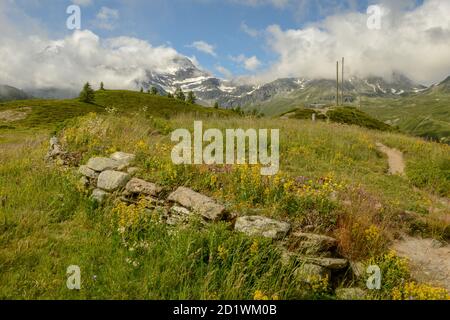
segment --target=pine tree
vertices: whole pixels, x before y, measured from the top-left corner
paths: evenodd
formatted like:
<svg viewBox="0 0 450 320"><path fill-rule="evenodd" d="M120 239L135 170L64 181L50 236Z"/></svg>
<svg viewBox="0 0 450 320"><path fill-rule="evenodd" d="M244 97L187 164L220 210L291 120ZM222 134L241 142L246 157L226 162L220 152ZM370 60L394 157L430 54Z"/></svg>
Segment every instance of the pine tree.
<svg viewBox="0 0 450 320"><path fill-rule="evenodd" d="M219 109L219 104L217 100L214 104L214 108L217 109Z"/></svg>
<svg viewBox="0 0 450 320"><path fill-rule="evenodd" d="M100 90L104 91L105 90L104 85L104 84L102 81L100 84Z"/></svg>
<svg viewBox="0 0 450 320"><path fill-rule="evenodd" d="M88 81L84 86L81 92L80 91L79 100L82 102L89 103L93 103L95 99L95 95L94 91L91 87Z"/></svg>
<svg viewBox="0 0 450 320"><path fill-rule="evenodd" d="M183 91L180 87L178 87L175 92L175 97L177 100L184 101L186 100L186 97Z"/></svg>
<svg viewBox="0 0 450 320"><path fill-rule="evenodd" d="M168 98L173 99L174 97L174 95L169 92L167 95Z"/></svg>
<svg viewBox="0 0 450 320"><path fill-rule="evenodd" d="M143 87L141 87L140 92L143 93L144 91Z"/></svg>
<svg viewBox="0 0 450 320"><path fill-rule="evenodd" d="M156 87L152 87L151 90L151 94L156 95L158 94L158 91Z"/></svg>
<svg viewBox="0 0 450 320"><path fill-rule="evenodd" d="M190 104L195 104L196 102L196 97L193 91L189 91L187 98L187 102Z"/></svg>

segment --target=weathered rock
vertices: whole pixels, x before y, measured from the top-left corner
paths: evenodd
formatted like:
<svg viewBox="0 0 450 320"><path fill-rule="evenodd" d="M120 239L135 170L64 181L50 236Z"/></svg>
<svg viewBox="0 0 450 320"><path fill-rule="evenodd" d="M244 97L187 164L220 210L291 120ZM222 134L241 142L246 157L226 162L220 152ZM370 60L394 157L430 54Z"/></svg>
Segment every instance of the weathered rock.
<svg viewBox="0 0 450 320"><path fill-rule="evenodd" d="M178 189L169 195L168 200L169 201L175 202L199 214L204 218L208 220L214 221L218 221L222 219L225 215L225 207L217 203L212 199L206 196L196 192L188 188L183 187L179 187Z"/></svg>
<svg viewBox="0 0 450 320"><path fill-rule="evenodd" d="M359 288L340 288L335 290L335 294L337 299L340 300L364 300L366 297L366 293L363 289Z"/></svg>
<svg viewBox="0 0 450 320"><path fill-rule="evenodd" d="M82 175L84 176L92 179L96 179L97 178L99 174L98 173L87 166L86 165L82 165L81 167L80 165L78 172Z"/></svg>
<svg viewBox="0 0 450 320"><path fill-rule="evenodd" d="M173 226L187 223L193 214L191 211L183 207L177 206L172 206L169 210L165 216L165 223Z"/></svg>
<svg viewBox="0 0 450 320"><path fill-rule="evenodd" d="M79 182L81 185L82 186L86 188L89 186L89 179L87 177L83 176L82 176L79 181Z"/></svg>
<svg viewBox="0 0 450 320"><path fill-rule="evenodd" d="M97 183L97 187L104 190L112 192L125 186L130 179L131 178L128 174L121 172L109 170L105 171L104 171L99 175Z"/></svg>
<svg viewBox="0 0 450 320"><path fill-rule="evenodd" d="M50 146L48 151L46 157L47 160L54 159L65 154L65 153L62 147L59 142L58 138L56 137L52 137L50 140Z"/></svg>
<svg viewBox="0 0 450 320"><path fill-rule="evenodd" d="M271 219L266 217L258 216L246 216L237 218L235 225L235 230L245 233L250 236L260 236L275 239L281 239L285 237L289 232L291 227L289 223L284 222Z"/></svg>
<svg viewBox="0 0 450 320"><path fill-rule="evenodd" d="M100 172L107 170L113 170L117 169L120 165L121 164L117 161L109 158L99 157L96 157L89 159L87 164L85 165L89 168L95 171Z"/></svg>
<svg viewBox="0 0 450 320"><path fill-rule="evenodd" d="M365 271L364 264L360 262L356 262L352 261L350 263L350 267L354 276L358 279L363 278L365 275Z"/></svg>
<svg viewBox="0 0 450 320"><path fill-rule="evenodd" d="M141 179L136 178L132 178L127 184L125 188L126 192L130 194L140 194L152 196L157 196L162 190L163 189L155 184L154 184Z"/></svg>
<svg viewBox="0 0 450 320"><path fill-rule="evenodd" d="M105 200L110 194L100 189L94 189L92 193L92 199L93 199L100 203L103 203Z"/></svg>
<svg viewBox="0 0 450 320"><path fill-rule="evenodd" d="M347 267L348 263L348 260L344 259L333 258L321 257L303 257L302 260L333 270L341 270Z"/></svg>
<svg viewBox="0 0 450 320"><path fill-rule="evenodd" d="M304 264L303 264L294 271L294 275L297 280L302 282L309 283L320 280L326 278L330 279L331 273L328 269L321 266L316 265L314 264L306 263Z"/></svg>
<svg viewBox="0 0 450 320"><path fill-rule="evenodd" d="M296 232L292 234L292 239L293 237L295 243L299 245L301 249L306 249L316 251L318 252L323 251L327 251L336 247L337 245L337 240L333 238L328 236L311 233Z"/></svg>
<svg viewBox="0 0 450 320"><path fill-rule="evenodd" d="M121 164L120 165L120 166L125 167L129 166L135 159L135 155L133 154L126 153L122 152L115 152L109 157Z"/></svg>

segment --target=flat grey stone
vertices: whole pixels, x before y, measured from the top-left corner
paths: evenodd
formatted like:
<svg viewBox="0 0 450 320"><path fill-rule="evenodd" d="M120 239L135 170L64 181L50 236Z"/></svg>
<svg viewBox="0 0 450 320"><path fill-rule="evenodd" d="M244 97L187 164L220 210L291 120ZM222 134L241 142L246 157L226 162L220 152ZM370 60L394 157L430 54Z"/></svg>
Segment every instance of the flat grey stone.
<svg viewBox="0 0 450 320"><path fill-rule="evenodd" d="M142 194L152 196L157 196L162 190L162 188L153 183L148 182L144 180L136 178L132 178L126 185L125 190L126 188L126 192L133 194Z"/></svg>
<svg viewBox="0 0 450 320"><path fill-rule="evenodd" d="M97 183L97 187L106 191L112 192L125 186L130 179L131 178L128 174L121 172L109 170L105 171L104 171L99 175Z"/></svg>
<svg viewBox="0 0 450 320"><path fill-rule="evenodd" d="M86 165L82 165L81 167L80 165L78 172L82 175L89 178L95 179L97 178L99 174L98 173L87 166Z"/></svg>
<svg viewBox="0 0 450 320"><path fill-rule="evenodd" d="M260 236L275 239L281 239L285 237L289 232L291 227L289 223L284 222L271 219L266 217L260 216L245 216L237 218L235 225L235 230L242 232L250 236Z"/></svg>
<svg viewBox="0 0 450 320"><path fill-rule="evenodd" d="M121 166L128 166L134 161L136 156L133 154L121 152L115 152L109 157L112 159L120 163Z"/></svg>
<svg viewBox="0 0 450 320"><path fill-rule="evenodd" d="M115 160L109 158L101 157L95 157L90 159L89 159L87 164L85 165L89 168L95 171L100 172L107 170L112 170L117 169L120 165L120 163Z"/></svg>
<svg viewBox="0 0 450 320"><path fill-rule="evenodd" d="M196 192L188 188L183 187L179 187L178 189L169 195L168 200L169 201L175 202L199 214L203 217L208 220L215 221L219 221L224 217L225 213L225 207L217 203L212 199L206 196Z"/></svg>
<svg viewBox="0 0 450 320"><path fill-rule="evenodd" d="M328 236L311 233L296 232L291 235L298 244L299 244L302 249L309 249L319 251L317 252L323 251L327 251L337 246L337 240L333 238Z"/></svg>
<svg viewBox="0 0 450 320"><path fill-rule="evenodd" d="M323 267L333 270L341 270L347 267L348 265L348 260L344 259L335 258L319 257L302 257L301 259L310 263L316 264Z"/></svg>

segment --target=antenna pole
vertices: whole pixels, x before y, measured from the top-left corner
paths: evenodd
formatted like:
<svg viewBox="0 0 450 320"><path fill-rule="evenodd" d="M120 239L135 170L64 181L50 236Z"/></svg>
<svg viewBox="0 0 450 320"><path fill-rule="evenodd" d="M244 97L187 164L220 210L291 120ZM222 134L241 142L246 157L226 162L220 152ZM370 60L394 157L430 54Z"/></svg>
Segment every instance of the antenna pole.
<svg viewBox="0 0 450 320"><path fill-rule="evenodd" d="M344 105L344 56L342 59L342 72L341 77L342 75L341 87L341 91L342 95L341 100L341 104Z"/></svg>
<svg viewBox="0 0 450 320"><path fill-rule="evenodd" d="M336 64L336 90L337 88L336 94L337 92L336 97L336 106L339 106L339 61L337 61Z"/></svg>

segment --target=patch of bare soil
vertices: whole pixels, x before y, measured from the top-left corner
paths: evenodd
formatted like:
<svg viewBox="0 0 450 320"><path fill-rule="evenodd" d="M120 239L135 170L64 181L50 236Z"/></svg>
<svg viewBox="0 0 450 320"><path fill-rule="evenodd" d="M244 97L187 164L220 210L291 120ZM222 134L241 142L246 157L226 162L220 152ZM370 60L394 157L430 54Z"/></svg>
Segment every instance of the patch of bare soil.
<svg viewBox="0 0 450 320"><path fill-rule="evenodd" d="M426 283L445 288L450 291L450 246L433 239L426 239L416 238L408 236L404 236L403 239L399 240L394 243L392 248L396 251L398 256L409 259L412 275L418 282Z"/></svg>
<svg viewBox="0 0 450 320"><path fill-rule="evenodd" d="M393 175L403 175L404 173L405 165L403 157L403 153L399 150L390 148L380 143L375 144L379 150L384 153L388 156L389 169L389 173Z"/></svg>
<svg viewBox="0 0 450 320"><path fill-rule="evenodd" d="M12 122L22 120L26 118L31 109L30 107L25 107L14 110L8 110L0 112L0 121L8 122Z"/></svg>

